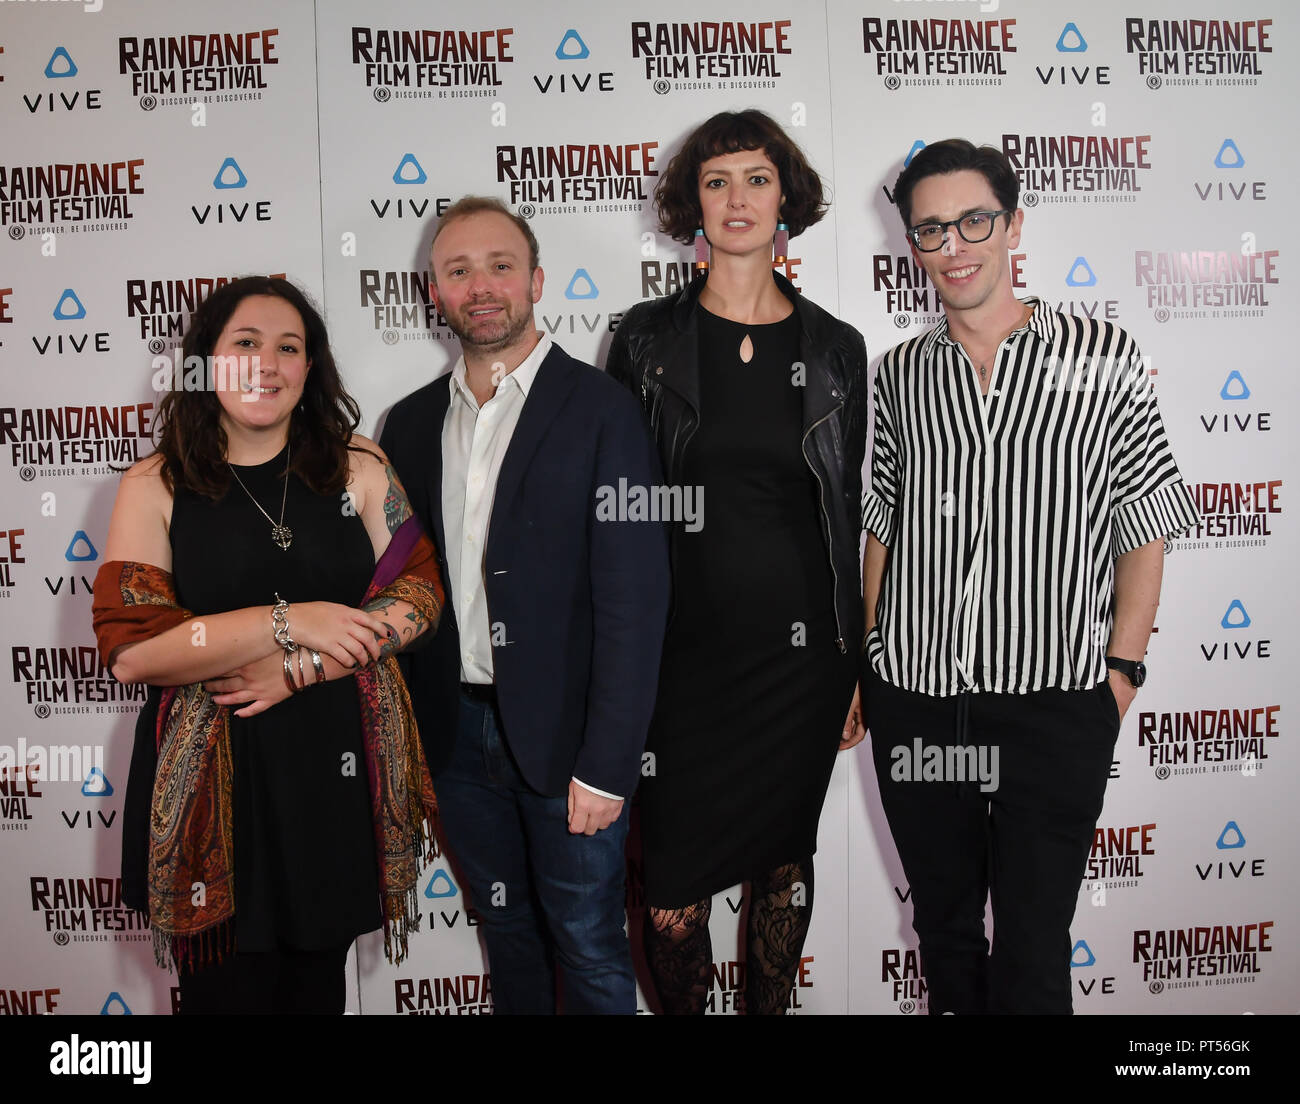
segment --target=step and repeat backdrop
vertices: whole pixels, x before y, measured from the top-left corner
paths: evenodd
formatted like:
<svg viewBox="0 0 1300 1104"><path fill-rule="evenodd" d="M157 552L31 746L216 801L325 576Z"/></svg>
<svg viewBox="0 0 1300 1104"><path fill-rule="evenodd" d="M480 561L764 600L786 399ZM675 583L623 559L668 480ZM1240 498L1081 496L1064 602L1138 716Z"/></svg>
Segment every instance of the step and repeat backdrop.
<svg viewBox="0 0 1300 1104"><path fill-rule="evenodd" d="M872 357L940 320L942 305L907 249L890 196L895 175L923 144L956 135L1002 147L1021 176L1025 227L1012 275L1024 294L1129 328L1148 360L1174 450L1203 514L1198 530L1169 544L1148 682L1125 720L1072 929L1074 1005L1079 1013L1295 1012L1300 1006L1296 873L1297 602L1293 580L1298 385L1287 319L1298 231L1288 206L1300 164L1283 117L1300 89L1297 19L1284 0L1035 2L1028 0L664 0L598 5L491 0L468 7L399 0L231 0L220 6L170 0L0 3L0 429L0 1013L170 1013L175 977L154 965L150 931L120 902L120 826L133 727L145 688L116 684L96 659L89 598L121 468L151 452L155 358L174 355L196 303L234 275L284 272L324 307L339 364L373 434L395 400L450 368L459 348L429 299L428 244L437 214L465 192L496 194L533 221L546 277L537 320L569 353L602 366L621 311L689 280L690 253L656 232L650 195L684 134L715 111L759 106L782 122L833 187L830 216L792 244L785 271L806 295L862 330ZM791 1012L924 1014L928 989L911 924L910 895L881 810L866 746L840 756L820 826L815 912ZM442 854L421 875L422 930L400 968L385 962L379 936L359 940L351 964L350 1009L368 1014L490 1013L491 985L472 908ZM735 1013L743 997L742 886L715 902L713 1012ZM635 938L644 914L639 857L629 853L628 920Z"/></svg>

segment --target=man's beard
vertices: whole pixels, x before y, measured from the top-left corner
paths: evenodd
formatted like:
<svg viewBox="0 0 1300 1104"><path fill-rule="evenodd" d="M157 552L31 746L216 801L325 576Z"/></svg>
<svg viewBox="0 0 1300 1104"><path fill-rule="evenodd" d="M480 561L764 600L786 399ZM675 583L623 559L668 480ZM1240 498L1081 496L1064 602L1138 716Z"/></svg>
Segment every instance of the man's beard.
<svg viewBox="0 0 1300 1104"><path fill-rule="evenodd" d="M469 310L477 308L470 308L462 311L462 319L447 318L449 327L464 345L468 345L480 351L489 353L507 348L516 343L522 334L528 330L531 320L527 317L513 319L508 316L500 321L494 321L491 325L480 327L476 332L469 327Z"/></svg>

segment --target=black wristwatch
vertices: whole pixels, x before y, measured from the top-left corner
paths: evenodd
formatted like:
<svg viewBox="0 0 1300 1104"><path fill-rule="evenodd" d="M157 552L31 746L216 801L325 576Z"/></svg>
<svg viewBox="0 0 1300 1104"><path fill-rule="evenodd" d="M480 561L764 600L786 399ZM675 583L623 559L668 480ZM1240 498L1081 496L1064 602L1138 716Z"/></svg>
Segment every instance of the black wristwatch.
<svg viewBox="0 0 1300 1104"><path fill-rule="evenodd" d="M1106 660L1107 667L1119 671L1126 676L1135 689L1142 687L1146 679L1147 670L1144 662L1127 660L1107 655Z"/></svg>

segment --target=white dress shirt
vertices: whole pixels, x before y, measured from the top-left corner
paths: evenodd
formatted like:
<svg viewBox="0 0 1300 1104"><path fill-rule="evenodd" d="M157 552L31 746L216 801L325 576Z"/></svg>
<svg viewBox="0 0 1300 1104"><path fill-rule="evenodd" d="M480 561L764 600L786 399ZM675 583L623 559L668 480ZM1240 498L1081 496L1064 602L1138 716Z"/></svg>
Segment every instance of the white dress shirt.
<svg viewBox="0 0 1300 1104"><path fill-rule="evenodd" d="M459 358L449 377L450 400L442 429L443 470L442 499L448 570L448 597L452 602L460 634L462 682L490 686L494 681L492 633L483 573L488 530L500 469L537 372L553 346L549 335L542 333L536 346L518 367L502 377L492 397L480 405L467 384L465 358ZM574 779L582 787L615 801L621 798Z"/></svg>

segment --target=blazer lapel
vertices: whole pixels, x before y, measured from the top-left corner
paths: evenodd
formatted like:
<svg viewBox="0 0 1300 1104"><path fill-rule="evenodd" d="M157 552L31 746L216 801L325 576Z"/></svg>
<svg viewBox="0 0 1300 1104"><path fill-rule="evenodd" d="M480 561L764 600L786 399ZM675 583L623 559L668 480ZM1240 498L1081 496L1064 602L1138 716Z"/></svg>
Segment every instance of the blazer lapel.
<svg viewBox="0 0 1300 1104"><path fill-rule="evenodd" d="M427 429L432 439L433 447L428 450L430 458L426 471L425 493L428 513L434 529L433 537L437 550L445 556L446 542L442 503L443 449L442 440L444 424L450 401L451 377L449 373L441 382L442 386L434 387Z"/></svg>
<svg viewBox="0 0 1300 1104"><path fill-rule="evenodd" d="M503 510L508 510L516 495L530 461L573 387L575 374L570 358L557 346L553 346L539 368L523 407L498 475L488 535L489 543L493 533L498 532Z"/></svg>

